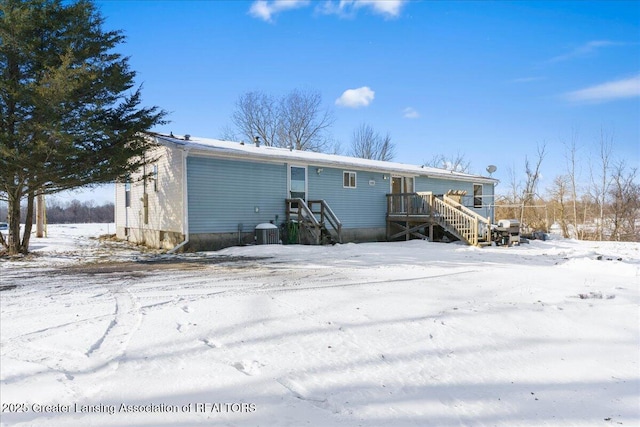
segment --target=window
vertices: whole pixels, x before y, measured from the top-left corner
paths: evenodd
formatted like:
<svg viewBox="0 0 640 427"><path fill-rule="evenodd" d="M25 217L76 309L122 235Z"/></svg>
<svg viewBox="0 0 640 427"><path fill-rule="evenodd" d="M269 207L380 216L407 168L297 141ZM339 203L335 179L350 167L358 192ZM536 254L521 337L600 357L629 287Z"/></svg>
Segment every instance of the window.
<svg viewBox="0 0 640 427"><path fill-rule="evenodd" d="M483 191L482 184L474 184L473 187L473 197L474 208L481 208L483 207L483 203L482 199L483 195Z"/></svg>
<svg viewBox="0 0 640 427"><path fill-rule="evenodd" d="M153 165L153 170L152 175L154 191L157 192L158 190L158 165Z"/></svg>
<svg viewBox="0 0 640 427"><path fill-rule="evenodd" d="M303 166L293 166L293 165L289 167L289 189L291 198L298 198L306 200L307 184L307 168Z"/></svg>
<svg viewBox="0 0 640 427"><path fill-rule="evenodd" d="M124 186L125 192L125 207L130 207L131 205L131 186L130 177L127 176L125 180Z"/></svg>
<svg viewBox="0 0 640 427"><path fill-rule="evenodd" d="M356 172L343 172L343 187L346 188L356 188Z"/></svg>

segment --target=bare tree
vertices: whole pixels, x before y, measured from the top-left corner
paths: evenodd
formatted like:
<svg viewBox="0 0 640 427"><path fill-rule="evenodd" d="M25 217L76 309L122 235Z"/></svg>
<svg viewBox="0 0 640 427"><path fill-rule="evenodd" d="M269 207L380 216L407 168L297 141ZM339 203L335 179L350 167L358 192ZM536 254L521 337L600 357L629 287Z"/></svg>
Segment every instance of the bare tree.
<svg viewBox="0 0 640 427"><path fill-rule="evenodd" d="M395 154L395 145L391 142L391 138L388 133L383 137L378 133L369 125L363 123L353 132L350 151L349 154L354 157L377 160L387 161L392 160Z"/></svg>
<svg viewBox="0 0 640 427"><path fill-rule="evenodd" d="M609 133L601 129L598 147L599 151L599 164L596 165L590 164L591 172L591 194L598 208L599 214L598 222L596 230L598 240L603 240L604 235L605 209L606 199L611 179L609 175L611 159L613 148L613 136ZM593 170L597 167L597 170Z"/></svg>
<svg viewBox="0 0 640 427"><path fill-rule="evenodd" d="M280 100L278 114L279 122L278 135L278 146L292 147L298 150L305 150L322 152L330 148L329 140L325 137L325 131L333 124L334 120L330 111L322 109L322 99L320 93L316 91L304 91L295 89Z"/></svg>
<svg viewBox="0 0 640 427"><path fill-rule="evenodd" d="M553 198L554 218L558 221L561 228L563 237L567 238L570 236L567 218L566 205L566 198L569 192L570 182L569 176L565 175L560 175L555 178L550 194Z"/></svg>
<svg viewBox="0 0 640 427"><path fill-rule="evenodd" d="M611 225L610 236L611 240L621 241L634 241L638 239L638 232L636 228L636 223L640 215L640 186L635 182L637 177L637 169L635 168L628 170L624 161L621 161L614 166L611 177L611 185L609 190L610 202L610 219Z"/></svg>
<svg viewBox="0 0 640 427"><path fill-rule="evenodd" d="M574 128L572 131L570 143L565 144L565 156L567 164L567 176L572 206L572 217L576 238L583 238L583 227L579 227L578 214L578 194L577 183L579 179L578 161L577 156L578 149L577 144L578 135Z"/></svg>
<svg viewBox="0 0 640 427"><path fill-rule="evenodd" d="M330 111L321 109L322 100L319 92L311 91L294 90L288 94L278 99L261 91L251 91L240 96L236 104L236 109L232 115L232 122L236 127L238 133L251 142L257 135L266 146L288 147L300 150L321 151L331 150L333 147L330 140L327 136L327 129L333 124L334 120ZM225 136L231 136L237 133L227 127L224 131Z"/></svg>
<svg viewBox="0 0 640 427"><path fill-rule="evenodd" d="M225 141L237 141L241 139L242 139L238 134L234 128L228 125L225 125L221 130L219 134L219 139Z"/></svg>
<svg viewBox="0 0 640 427"><path fill-rule="evenodd" d="M507 170L509 178L508 185L508 190L507 194L503 194L496 198L496 208L495 215L496 219L519 218L518 209L521 209L521 203L520 199L521 189L521 184L515 172L515 164L513 167L509 167Z"/></svg>
<svg viewBox="0 0 640 427"><path fill-rule="evenodd" d="M446 156L442 154L434 155L430 161L423 163L427 166L435 167L457 172L469 173L471 165L471 162L465 158L465 155L458 152L455 156Z"/></svg>
<svg viewBox="0 0 640 427"><path fill-rule="evenodd" d="M255 136L259 136L264 144L268 146L278 146L277 137L280 121L277 104L273 97L260 91L250 91L240 96L236 104L236 109L232 116L232 120L241 135L247 138L248 141L253 141ZM227 129L226 134L234 134Z"/></svg>
<svg viewBox="0 0 640 427"><path fill-rule="evenodd" d="M522 202L521 223L531 229L544 228L542 218L538 215L536 210L526 211L526 208L534 206L535 197L538 196L537 192L539 181L541 176L540 169L546 153L546 143L537 146L537 155L534 163L530 162L528 155L525 159L525 171L526 177L521 198Z"/></svg>

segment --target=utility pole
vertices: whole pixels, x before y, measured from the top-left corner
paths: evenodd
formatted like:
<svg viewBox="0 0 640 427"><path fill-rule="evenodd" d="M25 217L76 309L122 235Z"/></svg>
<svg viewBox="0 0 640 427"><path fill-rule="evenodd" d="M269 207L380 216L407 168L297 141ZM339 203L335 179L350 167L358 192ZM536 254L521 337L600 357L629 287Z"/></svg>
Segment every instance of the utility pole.
<svg viewBox="0 0 640 427"><path fill-rule="evenodd" d="M42 192L39 192L36 197L36 237L40 238L44 237L45 207L44 194Z"/></svg>

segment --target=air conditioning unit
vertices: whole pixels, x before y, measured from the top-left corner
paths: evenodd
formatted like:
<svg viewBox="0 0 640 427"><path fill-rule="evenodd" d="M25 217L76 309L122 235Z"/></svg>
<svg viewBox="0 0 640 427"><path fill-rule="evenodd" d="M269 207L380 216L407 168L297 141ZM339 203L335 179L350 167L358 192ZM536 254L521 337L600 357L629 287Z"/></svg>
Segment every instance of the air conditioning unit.
<svg viewBox="0 0 640 427"><path fill-rule="evenodd" d="M263 223L256 226L255 231L255 238L256 244L280 244L279 234L279 230L277 226L273 224L269 223Z"/></svg>

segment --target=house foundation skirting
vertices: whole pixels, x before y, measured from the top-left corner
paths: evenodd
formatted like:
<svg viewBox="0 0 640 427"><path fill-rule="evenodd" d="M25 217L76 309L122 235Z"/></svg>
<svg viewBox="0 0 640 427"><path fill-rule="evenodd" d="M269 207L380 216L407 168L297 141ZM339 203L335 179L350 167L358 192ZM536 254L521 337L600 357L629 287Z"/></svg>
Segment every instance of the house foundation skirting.
<svg viewBox="0 0 640 427"><path fill-rule="evenodd" d="M234 233L208 233L190 234L190 239L187 251L196 251L217 250L233 246L251 244L255 244L255 236L254 232L244 233L232 232ZM386 237L386 230L383 226L379 228L370 228L342 229L342 239L343 243L353 242L354 243L367 242L384 241Z"/></svg>
<svg viewBox="0 0 640 427"><path fill-rule="evenodd" d="M172 249L184 240L184 235L180 232L157 230L135 228L117 227L116 230L116 236L118 239L127 241L136 244L158 249Z"/></svg>
<svg viewBox="0 0 640 427"><path fill-rule="evenodd" d="M228 233L206 233L190 234L188 244L184 249L189 252L196 251L214 251L233 246L255 244L255 232L230 232ZM116 231L116 237L123 240L153 248L165 249L169 250L173 248L184 240L183 234L175 232L118 227ZM386 241L386 230L383 226L378 228L364 228L342 229L342 236L343 243L354 243Z"/></svg>

